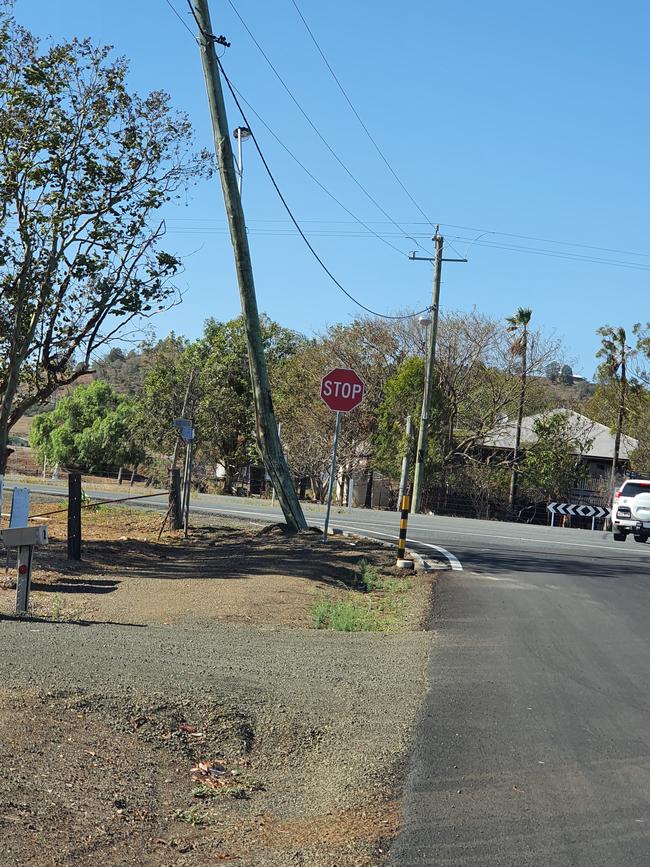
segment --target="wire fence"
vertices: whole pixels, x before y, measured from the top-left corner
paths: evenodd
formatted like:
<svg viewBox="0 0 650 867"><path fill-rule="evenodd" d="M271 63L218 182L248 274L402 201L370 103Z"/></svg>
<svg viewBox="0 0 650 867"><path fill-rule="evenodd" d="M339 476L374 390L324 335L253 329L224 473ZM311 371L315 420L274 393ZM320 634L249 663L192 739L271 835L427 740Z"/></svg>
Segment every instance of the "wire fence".
<svg viewBox="0 0 650 867"><path fill-rule="evenodd" d="M94 501L86 495L86 501L81 504L81 509L97 507L103 505L110 505L149 498L165 496L168 493L164 491L158 491L154 493L118 498L109 498L95 497ZM65 508L54 510L33 515L29 515L31 519L41 518L63 513L68 511L67 505ZM46 496L62 497L67 498L67 494L60 492L48 492ZM12 489L8 485L7 489Z"/></svg>

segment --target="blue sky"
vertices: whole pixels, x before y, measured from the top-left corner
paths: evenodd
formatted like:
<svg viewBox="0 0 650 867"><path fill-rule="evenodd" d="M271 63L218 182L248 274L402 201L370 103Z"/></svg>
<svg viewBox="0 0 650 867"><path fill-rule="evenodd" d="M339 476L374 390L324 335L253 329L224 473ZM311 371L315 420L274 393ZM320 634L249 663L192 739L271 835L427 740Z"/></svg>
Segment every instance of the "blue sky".
<svg viewBox="0 0 650 867"><path fill-rule="evenodd" d="M413 0L409 3L296 0L327 57L385 155L423 211L470 263L445 265L441 306L504 317L520 306L531 306L536 324L563 339L576 370L590 377L595 369L596 327L649 320L650 243L648 236L650 125L647 111L649 6L640 2L621 2L613 8L601 0L537 3ZM279 137L345 206L398 248L399 253L369 234L312 182L253 117L249 118L282 190L319 253L344 286L368 306L383 312L422 308L430 302L431 266L406 257L415 245L378 210L331 156L278 82L226 0L210 0L214 31L232 42L222 61L234 84ZM112 0L111 4L72 0L16 0L16 18L42 37L90 36L130 58L133 90L165 89L193 121L199 147L213 144L197 46L164 0ZM395 181L358 124L312 44L291 0L232 0L297 99L354 176L400 227L429 249L432 228ZM321 271L292 228L249 142L245 147L244 199L260 308L285 325L312 334L337 321L348 321L358 312ZM239 302L220 188L217 179L194 190L185 205L166 210L169 248L185 257L184 304L155 322L159 335L171 329L195 337L207 316L225 319L239 314ZM191 28L186 0L170 0ZM230 128L242 123L233 104L228 104Z"/></svg>

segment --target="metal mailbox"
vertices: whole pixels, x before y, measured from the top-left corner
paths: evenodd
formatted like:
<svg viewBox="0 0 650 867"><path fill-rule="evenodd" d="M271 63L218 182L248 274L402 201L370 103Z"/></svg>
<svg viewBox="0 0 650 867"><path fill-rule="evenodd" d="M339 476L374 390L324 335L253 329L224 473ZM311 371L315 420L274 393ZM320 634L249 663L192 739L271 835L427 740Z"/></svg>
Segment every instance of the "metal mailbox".
<svg viewBox="0 0 650 867"><path fill-rule="evenodd" d="M21 527L11 527L0 531L0 540L8 548L17 548L17 567L16 614L26 614L28 610L33 555L34 547L48 544L48 537L47 526L43 525Z"/></svg>

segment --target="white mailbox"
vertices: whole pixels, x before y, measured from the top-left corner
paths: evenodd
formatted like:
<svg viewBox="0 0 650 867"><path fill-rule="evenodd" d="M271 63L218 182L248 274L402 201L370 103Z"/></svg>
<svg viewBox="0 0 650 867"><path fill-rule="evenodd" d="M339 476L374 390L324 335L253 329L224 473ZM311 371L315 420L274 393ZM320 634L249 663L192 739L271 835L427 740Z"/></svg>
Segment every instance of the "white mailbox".
<svg viewBox="0 0 650 867"><path fill-rule="evenodd" d="M48 534L46 525L35 525L37 526L17 527L0 530L0 539L6 547L39 546L48 544Z"/></svg>
<svg viewBox="0 0 650 867"><path fill-rule="evenodd" d="M11 527L0 531L0 540L8 548L17 548L17 567L16 614L26 614L28 610L33 554L34 547L48 544L48 534L46 525L34 525L36 526Z"/></svg>

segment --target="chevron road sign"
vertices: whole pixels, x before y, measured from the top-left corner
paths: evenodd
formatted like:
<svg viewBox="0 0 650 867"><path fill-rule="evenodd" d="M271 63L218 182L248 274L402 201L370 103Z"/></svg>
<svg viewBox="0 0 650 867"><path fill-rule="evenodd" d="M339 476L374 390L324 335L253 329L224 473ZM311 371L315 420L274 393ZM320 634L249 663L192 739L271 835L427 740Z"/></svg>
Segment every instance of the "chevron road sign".
<svg viewBox="0 0 650 867"><path fill-rule="evenodd" d="M596 519L602 519L609 515L611 510L606 507L552 502L547 505L547 509L551 514L552 518L551 523L553 527L556 515L581 517L586 518L592 518L592 528Z"/></svg>

